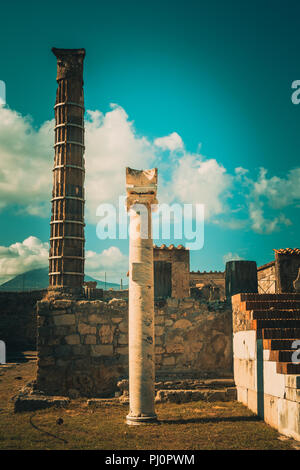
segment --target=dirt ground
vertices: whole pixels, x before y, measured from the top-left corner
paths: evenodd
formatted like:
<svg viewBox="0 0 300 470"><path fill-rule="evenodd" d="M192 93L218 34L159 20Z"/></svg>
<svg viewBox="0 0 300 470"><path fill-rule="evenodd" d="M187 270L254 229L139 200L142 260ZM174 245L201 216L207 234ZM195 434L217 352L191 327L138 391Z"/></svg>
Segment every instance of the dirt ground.
<svg viewBox="0 0 300 470"><path fill-rule="evenodd" d="M195 402L184 404L159 404L155 407L160 424L143 426L129 426L124 422L128 409L128 405L116 404L104 404L96 408L87 407L86 399L73 399L67 409L53 408L31 412L14 413L14 398L23 386L35 378L36 362L31 360L27 362L0 366L0 449L61 449L150 450L198 450L202 449L219 450L223 449L256 450L294 450L300 448L300 443L281 435L258 418L239 402Z"/></svg>

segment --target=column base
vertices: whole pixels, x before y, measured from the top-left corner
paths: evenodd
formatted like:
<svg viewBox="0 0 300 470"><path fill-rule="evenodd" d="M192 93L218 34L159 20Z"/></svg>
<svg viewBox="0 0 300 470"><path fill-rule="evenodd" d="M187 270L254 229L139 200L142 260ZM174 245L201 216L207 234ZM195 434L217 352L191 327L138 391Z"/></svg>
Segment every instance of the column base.
<svg viewBox="0 0 300 470"><path fill-rule="evenodd" d="M126 423L129 425L137 425L154 424L158 424L158 422L156 414L147 416L131 416L129 413L126 417Z"/></svg>
<svg viewBox="0 0 300 470"><path fill-rule="evenodd" d="M47 298L55 300L64 299L77 300L84 299L84 291L82 287L71 288L69 287L53 287L49 286L47 290L47 295L46 293Z"/></svg>

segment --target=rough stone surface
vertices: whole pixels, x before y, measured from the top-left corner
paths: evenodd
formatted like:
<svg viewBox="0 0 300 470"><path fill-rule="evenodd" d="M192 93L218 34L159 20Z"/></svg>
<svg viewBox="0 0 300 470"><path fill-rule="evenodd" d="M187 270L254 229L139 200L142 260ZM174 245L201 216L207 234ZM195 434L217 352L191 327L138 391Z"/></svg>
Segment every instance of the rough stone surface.
<svg viewBox="0 0 300 470"><path fill-rule="evenodd" d="M33 411L47 408L52 407L67 407L70 402L69 398L57 396L47 397L38 395L36 396L32 395L30 396L19 396L16 400L14 404L14 412Z"/></svg>
<svg viewBox="0 0 300 470"><path fill-rule="evenodd" d="M160 297L162 281L161 276L162 274L160 270L155 267L160 263L168 263L172 266L169 272L170 293L171 297L177 299L190 296L190 254L189 250L179 249L171 245L168 247L163 245L160 247L153 247L154 274L155 298Z"/></svg>
<svg viewBox="0 0 300 470"><path fill-rule="evenodd" d="M128 302L122 299L113 299L109 302L100 301L43 300L38 303L38 363L37 386L47 394L69 396L76 391L80 396L97 398L113 396L118 389L117 382L128 377ZM224 377L231 373L232 354L231 337L231 312L226 303L218 301L208 302L187 298L183 299L169 299L163 302L155 302L155 317L156 331L155 340L156 376L167 375L179 377ZM63 317L63 324L56 320Z"/></svg>
<svg viewBox="0 0 300 470"><path fill-rule="evenodd" d="M157 392L155 400L156 403L170 402L173 403L183 403L202 400L209 401L229 401L235 399L235 389L229 392L225 389L221 390L201 389L203 390L161 390Z"/></svg>

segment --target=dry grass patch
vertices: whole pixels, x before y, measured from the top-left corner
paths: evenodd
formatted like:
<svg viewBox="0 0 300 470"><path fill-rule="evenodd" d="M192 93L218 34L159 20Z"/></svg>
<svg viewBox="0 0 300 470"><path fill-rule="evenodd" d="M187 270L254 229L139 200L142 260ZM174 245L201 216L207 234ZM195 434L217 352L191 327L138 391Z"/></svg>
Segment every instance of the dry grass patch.
<svg viewBox="0 0 300 470"><path fill-rule="evenodd" d="M29 362L6 369L0 368L0 449L63 449L148 450L244 449L273 449L284 450L293 449L294 442L290 439L282 440L278 432L261 421L240 403L234 402L195 402L184 404L159 404L156 408L159 419L159 425L129 426L124 423L128 407L120 404L97 407L86 407L86 400L73 400L68 409L52 409L14 414L12 398L20 388L35 377L35 362Z"/></svg>

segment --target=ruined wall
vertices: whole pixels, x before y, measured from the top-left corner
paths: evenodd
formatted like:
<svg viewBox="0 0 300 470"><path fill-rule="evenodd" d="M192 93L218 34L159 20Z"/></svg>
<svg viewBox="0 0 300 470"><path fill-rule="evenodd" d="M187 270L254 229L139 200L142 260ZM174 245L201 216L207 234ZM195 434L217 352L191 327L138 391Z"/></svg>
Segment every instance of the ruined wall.
<svg viewBox="0 0 300 470"><path fill-rule="evenodd" d="M81 395L90 397L110 395L116 387L117 379L127 375L128 363L128 342L127 338L128 318L128 310L126 301L115 299L107 303L99 300L89 301L56 300L52 301L44 300L38 303L38 362L37 385L38 389L48 393L74 396Z"/></svg>
<svg viewBox="0 0 300 470"><path fill-rule="evenodd" d="M8 355L11 350L32 349L36 349L36 336L37 332L36 321L36 304L43 296L46 291L34 291L30 292L0 292L0 339L5 341Z"/></svg>
<svg viewBox="0 0 300 470"><path fill-rule="evenodd" d="M279 293L295 292L293 282L297 277L300 266L300 249L294 249L290 254L287 248L286 250L279 250L275 251L275 260L276 282L277 288L276 292Z"/></svg>
<svg viewBox="0 0 300 470"><path fill-rule="evenodd" d="M195 272L191 271L190 274L190 280L191 296L198 298L210 300L216 299L223 300L225 299L225 272L218 271L214 271L206 272L207 271L199 272L201 271Z"/></svg>
<svg viewBox="0 0 300 470"><path fill-rule="evenodd" d="M155 311L155 337L156 359L156 374L173 373L179 376L189 373L196 377L204 374L225 375L231 372L232 350L231 338L232 334L231 311L224 302L202 302L189 298L184 299L168 299L164 305L157 303Z"/></svg>
<svg viewBox="0 0 300 470"><path fill-rule="evenodd" d="M77 395L92 397L111 396L117 389L117 383L120 379L128 377L128 303L121 299L113 299L108 302L98 301L44 300L38 303L38 363L37 388L47 393L76 396ZM156 377L162 377L172 375L180 378L187 375L195 377L225 376L231 373L232 350L231 339L231 312L223 302L202 303L193 299L169 299L155 304Z"/></svg>
<svg viewBox="0 0 300 470"><path fill-rule="evenodd" d="M126 289L120 290L115 290L111 289L107 290L103 290L103 300L106 301L116 298L119 299L123 299L128 301L129 292L127 287Z"/></svg>
<svg viewBox="0 0 300 470"><path fill-rule="evenodd" d="M275 267L275 263L274 261L259 267L257 271L258 283L258 292L259 294L268 293L272 293L272 294L276 292L276 282Z"/></svg>
<svg viewBox="0 0 300 470"><path fill-rule="evenodd" d="M214 284L225 289L225 272L219 271L213 271L209 272L203 271L204 272L196 271L198 272L191 271L190 274L190 287L194 287L198 284Z"/></svg>
<svg viewBox="0 0 300 470"><path fill-rule="evenodd" d="M176 298L182 298L190 296L189 284L190 262L190 255L189 250L186 250L181 244L177 247L171 244L168 248L165 244L160 247L154 246L153 253L153 259L154 263L158 261L171 263L171 297ZM159 279L154 278L154 285L160 282Z"/></svg>

